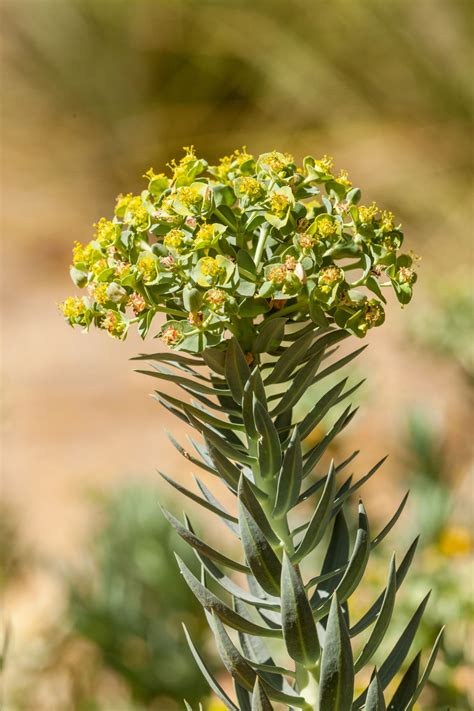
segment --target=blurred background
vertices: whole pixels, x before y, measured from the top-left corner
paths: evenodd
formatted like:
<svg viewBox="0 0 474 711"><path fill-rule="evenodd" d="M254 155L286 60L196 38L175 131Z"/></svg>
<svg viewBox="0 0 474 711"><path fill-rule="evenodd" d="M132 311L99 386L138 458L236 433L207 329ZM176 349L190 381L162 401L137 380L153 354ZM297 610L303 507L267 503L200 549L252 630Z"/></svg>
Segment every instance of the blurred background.
<svg viewBox="0 0 474 711"><path fill-rule="evenodd" d="M472 0L292 0L134 0L2 0L2 230L3 234L2 485L0 540L1 640L7 638L1 694L7 711L175 711L185 695L194 707L201 699L206 709L221 709L207 694L183 641L179 620L186 619L211 665L213 652L197 609L178 577L171 550L171 535L156 506L165 486L156 475L156 466L185 481L191 473L166 440L165 428L185 434L148 396L150 387L126 359L157 344L130 337L124 345L99 332L85 336L66 327L55 305L73 291L67 272L73 240L89 241L97 217L111 215L116 193L141 190L141 175L152 165L158 170L190 143L210 162L244 144L252 154L275 148L297 156L330 154L363 190L365 199L393 210L405 226L406 244L422 257L414 303L402 311L393 303L385 327L370 335L370 347L358 360L353 376L370 376L360 398L361 412L333 454L342 457L354 446L363 450L353 466L357 477L388 451L391 457L364 495L372 519L382 521L410 487L410 504L380 558L402 548L421 530L420 554L401 595L396 624L403 625L429 586L434 589L418 645L432 643L441 624L449 625L444 646L421 708L431 711L470 709L473 702L473 545L472 406L474 385L472 191ZM383 586L380 561L367 578L367 596L375 597ZM181 502L168 498L168 506L180 512Z"/></svg>

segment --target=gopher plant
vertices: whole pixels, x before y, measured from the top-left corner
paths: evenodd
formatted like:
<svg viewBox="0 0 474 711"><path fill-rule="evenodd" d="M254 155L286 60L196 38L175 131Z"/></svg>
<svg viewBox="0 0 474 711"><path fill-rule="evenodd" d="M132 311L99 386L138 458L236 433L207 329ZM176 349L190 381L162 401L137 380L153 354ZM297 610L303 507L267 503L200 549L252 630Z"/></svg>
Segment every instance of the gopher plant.
<svg viewBox="0 0 474 711"><path fill-rule="evenodd" d="M61 307L68 322L88 328L92 324L122 339L134 322L145 337L157 312L167 315L159 335L170 350L138 357L152 364L146 374L180 389L182 398L157 389L156 397L169 411L194 429L200 438L191 440L196 453L188 452L171 436L172 443L188 461L222 482L233 505L229 511L199 478L195 492L163 474L165 481L226 526L235 541L231 551L225 549L211 524L206 540L198 535L187 515L182 523L165 511L169 523L194 550L201 566L198 578L178 559L183 578L203 607L223 663L233 679L235 695L232 699L212 674L187 632L189 646L212 691L228 709L261 711L280 707L337 711L411 710L426 683L440 643L440 635L422 673L419 654L406 662L427 600L422 602L404 629L395 631L396 642L377 669L370 665L389 628L397 593L413 560L416 540L398 563L390 561L385 589L358 619L350 619L351 599L361 583L372 551L386 538L403 510L406 496L385 526L374 535L361 500L355 534L351 535L347 507L355 492L378 471L381 461L357 481L343 475L356 454L322 469L326 449L355 416L349 404L315 444L303 445L318 424L357 389L343 378L312 403L304 397L310 387L349 365L363 348L335 355L340 343L353 336L360 338L384 321L384 287L392 287L402 305L410 300L415 279L411 256L399 252L404 237L392 214L372 205L359 205L360 195L344 171L333 175L331 159L306 157L299 168L290 155L272 151L255 158L240 150L211 167L188 148L183 159L170 165L168 175L147 172L148 186L140 195L118 196L114 219L97 222L95 238L86 247L76 242L71 275L78 287L88 287L88 297L67 299ZM399 683L388 701L386 689L396 676Z"/></svg>

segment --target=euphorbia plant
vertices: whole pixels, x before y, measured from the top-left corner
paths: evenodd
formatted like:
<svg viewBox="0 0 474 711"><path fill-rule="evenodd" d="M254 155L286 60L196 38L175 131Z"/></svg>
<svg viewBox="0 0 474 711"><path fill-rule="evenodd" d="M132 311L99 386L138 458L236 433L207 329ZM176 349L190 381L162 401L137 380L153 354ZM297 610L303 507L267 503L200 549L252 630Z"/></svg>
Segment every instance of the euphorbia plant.
<svg viewBox="0 0 474 711"><path fill-rule="evenodd" d="M329 445L356 413L349 405L320 440L307 447L301 445L320 422L359 386L346 387L347 377L331 387L315 402L301 399L308 389L353 361L362 348L337 358L337 345L352 335L360 338L384 321L383 288L392 286L401 304L409 302L416 277L410 256L399 252L404 237L391 212L381 212L375 204L359 206L360 194L343 171L334 176L330 159L305 158L299 168L290 155L273 151L255 159L243 149L211 166L188 148L183 159L170 165L168 174L147 172L148 186L140 195L119 196L113 220L100 219L94 240L85 247L76 243L71 274L76 285L88 288L88 297L67 299L61 307L69 323L105 329L112 335L123 339L134 322L145 337L157 312L167 316L159 334L169 350L139 357L153 366L142 372L181 388L182 399L157 390L156 397L167 409L201 434L201 442L192 440L196 455L170 439L187 460L221 481L236 504L230 512L198 478L199 494L165 476L166 482L225 524L235 539L237 558L222 550L218 538L205 540L196 534L188 517L182 523L165 511L169 522L194 549L202 569L199 579L179 560L183 577L204 608L223 663L233 678L236 699L231 699L211 673L188 635L189 646L211 688L228 709L271 709L273 702L292 708L338 711L386 709L384 691L404 665L426 604L425 598L378 669L374 668L366 688L356 692L355 676L370 665L389 627L396 596L414 556L416 540L397 565L392 558L385 588L361 617L352 621L350 599L361 583L371 553L389 533L403 510L406 496L383 529L373 536L364 507L359 501L357 529L353 541L347 521L347 502L380 467L381 461L355 483L343 475L357 453L321 472L321 461ZM388 707L395 711L412 709L426 682L440 644L440 635L421 675L419 653L400 680ZM301 508L308 513L305 521L298 517Z"/></svg>

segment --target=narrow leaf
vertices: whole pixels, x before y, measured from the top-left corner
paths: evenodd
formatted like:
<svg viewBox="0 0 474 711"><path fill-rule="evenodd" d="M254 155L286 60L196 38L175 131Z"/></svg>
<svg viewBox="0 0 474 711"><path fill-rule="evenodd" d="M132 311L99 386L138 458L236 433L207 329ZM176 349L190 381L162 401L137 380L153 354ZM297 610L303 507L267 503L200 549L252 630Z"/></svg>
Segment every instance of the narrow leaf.
<svg viewBox="0 0 474 711"><path fill-rule="evenodd" d="M356 673L361 670L366 663L370 660L382 641L387 630L392 616L395 602L396 590L396 575L395 556L391 559L388 582L379 615L378 615L376 623L365 645L355 663L354 668Z"/></svg>
<svg viewBox="0 0 474 711"><path fill-rule="evenodd" d="M244 391L244 387L250 376L250 369L240 345L236 338L232 338L228 343L225 359L225 377L235 402L240 405L242 401Z"/></svg>
<svg viewBox="0 0 474 711"><path fill-rule="evenodd" d="M428 680L434 665L442 640L444 633L444 626L438 635L437 639L436 639L425 669L414 693L408 711L412 711L411 710L418 699L425 685Z"/></svg>
<svg viewBox="0 0 474 711"><path fill-rule="evenodd" d="M234 629L252 635L259 637L273 637L280 638L282 631L277 629L271 629L257 624L243 617L230 608L221 600L200 583L180 558L176 556L182 574L191 590L204 608L210 612L214 611L222 621Z"/></svg>
<svg viewBox="0 0 474 711"><path fill-rule="evenodd" d="M367 692L367 697L365 711L386 711L386 706L383 694L383 692L377 672L375 670Z"/></svg>
<svg viewBox="0 0 474 711"><path fill-rule="evenodd" d="M325 711L351 711L354 686L354 676L352 652L349 635L344 617L335 593L332 600L327 623L325 641L321 661L320 686L319 705Z"/></svg>
<svg viewBox="0 0 474 711"><path fill-rule="evenodd" d="M313 666L319 658L320 651L316 628L311 609L299 571L292 564L288 556L284 552L281 581L281 609L283 634L288 654L298 663L307 666Z"/></svg>
<svg viewBox="0 0 474 711"><path fill-rule="evenodd" d="M254 416L256 428L260 436L258 450L258 456L261 476L265 478L272 476L278 472L280 468L282 458L280 440L274 424L268 412L265 408L259 401L254 401Z"/></svg>
<svg viewBox="0 0 474 711"><path fill-rule="evenodd" d="M276 499L272 515L277 518L285 515L289 510L297 501L300 489L302 477L302 458L301 445L298 427L295 427L283 460L278 479Z"/></svg>
<svg viewBox="0 0 474 711"><path fill-rule="evenodd" d="M234 704L216 680L208 668L195 646L184 624L183 627L188 644L192 654L201 672L209 685L209 686L214 693L229 711L239 711L238 707Z"/></svg>
<svg viewBox="0 0 474 711"><path fill-rule="evenodd" d="M315 548L321 540L325 532L334 498L336 488L334 462L332 462L323 492L311 519L309 525L301 542L292 558L292 562L299 562Z"/></svg>
<svg viewBox="0 0 474 711"><path fill-rule="evenodd" d="M246 559L249 566L256 579L265 591L272 595L279 595L280 589L281 564L269 542L255 520L251 515L239 496L239 515L240 535Z"/></svg>
<svg viewBox="0 0 474 711"><path fill-rule="evenodd" d="M388 706L388 711L399 711L402 709L405 711L416 689L418 683L420 664L421 652L419 652L414 659L405 673Z"/></svg>
<svg viewBox="0 0 474 711"><path fill-rule="evenodd" d="M258 677L256 677L253 692L252 694L251 711L273 711L273 708L267 695L261 684L261 683Z"/></svg>
<svg viewBox="0 0 474 711"><path fill-rule="evenodd" d="M345 386L348 378L345 378L323 395L308 414L304 418L299 425L302 439L304 439L310 434L329 411L336 402Z"/></svg>
<svg viewBox="0 0 474 711"><path fill-rule="evenodd" d="M312 331L302 336L288 348L287 348L276 362L274 367L266 380L266 384L280 383L289 380L294 369L302 363L302 359L306 353L314 338L314 332Z"/></svg>
<svg viewBox="0 0 474 711"><path fill-rule="evenodd" d="M240 572L248 573L250 568L233 560L218 551L214 549L199 538L190 530L181 525L179 521L167 511L161 507L164 516L182 538L190 545L197 550L211 559L221 564Z"/></svg>

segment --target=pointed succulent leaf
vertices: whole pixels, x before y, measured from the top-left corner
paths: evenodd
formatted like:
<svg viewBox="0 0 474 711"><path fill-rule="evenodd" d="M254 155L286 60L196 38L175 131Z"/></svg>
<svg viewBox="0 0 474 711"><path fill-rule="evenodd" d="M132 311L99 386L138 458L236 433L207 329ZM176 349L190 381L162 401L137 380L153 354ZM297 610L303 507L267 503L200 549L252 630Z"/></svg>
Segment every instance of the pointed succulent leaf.
<svg viewBox="0 0 474 711"><path fill-rule="evenodd" d="M353 550L346 570L337 588L338 597L342 600L346 600L354 591L362 578L366 568L370 551L370 545L369 524L365 509L361 501L359 507L358 527Z"/></svg>
<svg viewBox="0 0 474 711"><path fill-rule="evenodd" d="M240 345L236 338L231 338L228 344L225 357L225 377L235 402L240 405L242 401L244 391L244 387L250 376L250 369Z"/></svg>
<svg viewBox="0 0 474 711"><path fill-rule="evenodd" d="M281 607L283 634L288 654L298 663L307 666L314 666L319 657L320 651L316 628L311 609L299 570L293 566L288 556L284 552L281 581Z"/></svg>
<svg viewBox="0 0 474 711"><path fill-rule="evenodd" d="M315 548L321 540L325 532L329 518L329 515L334 498L336 488L334 463L332 462L324 489L320 499L307 528L304 536L295 553L292 557L292 562L299 562Z"/></svg>
<svg viewBox="0 0 474 711"><path fill-rule="evenodd" d="M191 590L204 608L210 612L214 611L221 620L232 628L245 633L262 637L281 637L281 630L264 627L253 622L245 618L237 613L211 592L195 577L181 559L176 555L182 575Z"/></svg>
<svg viewBox="0 0 474 711"><path fill-rule="evenodd" d="M412 697L410 704L407 711L411 711L415 703L421 694L425 685L428 680L434 665L444 634L444 626L440 631L436 640L435 641L424 671Z"/></svg>
<svg viewBox="0 0 474 711"><path fill-rule="evenodd" d="M316 383L340 369L349 363L357 357L361 353L367 348L366 344L347 355L338 360L316 375L313 383Z"/></svg>
<svg viewBox="0 0 474 711"><path fill-rule="evenodd" d="M323 455L326 450L335 437L348 425L355 415L357 411L357 408L351 411L349 406L342 414L320 442L311 449L306 457L303 469L303 478L310 474Z"/></svg>
<svg viewBox="0 0 474 711"><path fill-rule="evenodd" d="M367 696L365 708L365 711L386 711L386 706L383 694L383 692L377 672L375 670L367 691Z"/></svg>
<svg viewBox="0 0 474 711"><path fill-rule="evenodd" d="M284 335L284 330L287 319L279 317L267 320L263 322L254 343L254 353L272 353L278 348Z"/></svg>
<svg viewBox="0 0 474 711"><path fill-rule="evenodd" d="M325 416L336 402L347 382L347 378L345 378L323 395L308 414L304 418L299 425L302 439L304 439L312 432Z"/></svg>
<svg viewBox="0 0 474 711"><path fill-rule="evenodd" d="M210 688L229 711L239 711L238 707L235 705L222 688L208 668L193 642L184 624L183 627L188 644L192 654L200 670L207 682Z"/></svg>
<svg viewBox="0 0 474 711"><path fill-rule="evenodd" d="M406 658L416 633L429 597L429 593L424 599L412 617L390 653L381 666L379 672L380 683L383 689L385 689L401 667ZM354 701L354 711L357 711L365 705L367 691L365 691Z"/></svg>
<svg viewBox="0 0 474 711"><path fill-rule="evenodd" d="M215 373L222 376L225 374L225 352L216 348L208 348L203 351L201 355L206 365Z"/></svg>
<svg viewBox="0 0 474 711"><path fill-rule="evenodd" d="M254 413L255 425L259 435L258 457L260 466L260 473L263 478L270 477L276 474L280 470L282 456L279 436L274 424L266 408L257 400L254 403Z"/></svg>
<svg viewBox="0 0 474 711"><path fill-rule="evenodd" d="M321 571L321 575L325 575L341 568L348 562L350 541L349 536L349 531L343 510L342 508L335 519L331 536ZM321 583L316 589L311 598L311 607L316 607L317 603L328 599L336 588L343 576L342 572L341 574Z"/></svg>
<svg viewBox="0 0 474 711"><path fill-rule="evenodd" d="M298 499L297 503L304 501L321 488L325 485L327 479L327 475L320 478L300 495ZM336 475L347 467L359 453L359 450L356 450L345 460L335 468L335 473Z"/></svg>
<svg viewBox="0 0 474 711"><path fill-rule="evenodd" d="M314 332L312 331L303 335L288 348L284 352L276 362L270 374L266 380L266 385L284 382L289 380L295 368L302 364L302 359L306 353L314 338Z"/></svg>
<svg viewBox="0 0 474 711"><path fill-rule="evenodd" d="M208 395L216 395L216 390L212 387L179 375L172 373L162 373L155 371L136 370L136 372L170 382L184 389L188 392L192 393ZM230 395L230 390L226 389L222 389L221 394Z"/></svg>
<svg viewBox="0 0 474 711"><path fill-rule="evenodd" d="M205 440L211 460L215 467L214 473L217 473L222 479L233 491L237 490L238 485L241 473L241 470L234 464L223 454L207 440Z"/></svg>
<svg viewBox="0 0 474 711"><path fill-rule="evenodd" d="M388 706L388 711L398 711L402 709L405 711L412 698L417 686L419 676L421 652L419 652L414 659L405 673Z"/></svg>
<svg viewBox="0 0 474 711"><path fill-rule="evenodd" d="M332 598L330 610L327 623L325 641L321 659L320 686L319 705L325 711L351 711L354 685L354 676L352 650L346 623L335 593Z"/></svg>
<svg viewBox="0 0 474 711"><path fill-rule="evenodd" d="M230 514L200 479L193 475L193 478L208 504L216 509L224 524L239 538L238 519Z"/></svg>
<svg viewBox="0 0 474 711"><path fill-rule="evenodd" d="M235 517L228 513L223 509L203 499L196 494L164 474L158 470L158 474L171 486L181 493L197 503L204 508L208 509L222 518L235 523L239 523Z"/></svg>
<svg viewBox="0 0 474 711"><path fill-rule="evenodd" d="M251 711L273 711L273 707L258 677L256 677L252 695Z"/></svg>
<svg viewBox="0 0 474 711"><path fill-rule="evenodd" d="M376 601L360 619L357 623L352 626L350 630L351 637L356 636L362 632L375 621L383 604L386 593L386 589L377 599ZM409 569L414 556L418 541L418 536L409 548L396 572L396 590L398 591Z"/></svg>
<svg viewBox="0 0 474 711"><path fill-rule="evenodd" d="M339 507L343 502L349 498L359 489L376 473L386 460L388 456L385 456L375 465L370 469L368 473L359 479L354 485L349 488L342 494L336 498L335 503L335 508Z"/></svg>
<svg viewBox="0 0 474 711"><path fill-rule="evenodd" d="M204 470L211 474L218 476L219 473L213 468L195 457L184 448L174 437L169 431L165 431L168 438L176 450L186 459L193 464Z"/></svg>
<svg viewBox="0 0 474 711"><path fill-rule="evenodd" d="M204 437L217 449L225 456L242 464L250 465L254 462L253 458L243 453L240 448L237 448L229 443L227 440L213 430L203 424L189 413L188 418L191 425L201 432Z"/></svg>
<svg viewBox="0 0 474 711"><path fill-rule="evenodd" d="M227 670L236 681L245 689L252 689L256 678L256 673L240 653L233 643L226 631L224 626L218 616L215 613L210 615L209 622L215 637L219 654Z"/></svg>
<svg viewBox="0 0 474 711"><path fill-rule="evenodd" d="M207 544L194 534L194 532L185 527L170 513L161 507L164 516L177 532L187 543L200 552L215 561L221 564L231 568L237 571L246 573L250 570L247 566L234 561Z"/></svg>
<svg viewBox="0 0 474 711"><path fill-rule="evenodd" d="M249 566L256 579L265 591L272 595L279 595L280 589L281 564L272 547L258 524L247 509L241 498L239 496L239 515L240 535L246 559Z"/></svg>
<svg viewBox="0 0 474 711"><path fill-rule="evenodd" d="M400 504L395 513L388 523L372 541L371 544L372 549L379 545L385 538L396 523L402 512L403 511L409 496L409 492L407 492L403 498Z"/></svg>
<svg viewBox="0 0 474 711"><path fill-rule="evenodd" d="M237 701L239 705L240 711L251 711L251 699L249 691L244 688L234 679L234 687Z"/></svg>
<svg viewBox="0 0 474 711"><path fill-rule="evenodd" d="M278 546L280 542L279 538L273 530L261 505L254 492L254 486L242 473L239 482L238 495L239 499L243 502L246 508L252 516L267 539L273 546Z"/></svg>
<svg viewBox="0 0 474 711"><path fill-rule="evenodd" d="M354 667L356 673L361 670L366 663L370 660L382 641L391 619L395 603L396 589L396 574L395 557L393 556L391 561L388 581L381 608L374 627L366 643L359 656L355 662Z"/></svg>
<svg viewBox="0 0 474 711"><path fill-rule="evenodd" d="M300 399L309 386L320 364L322 355L318 358L310 361L298 372L289 388L284 392L283 396L278 404L271 413L273 417L291 409Z"/></svg>
<svg viewBox="0 0 474 711"><path fill-rule="evenodd" d="M283 460L278 479L276 499L272 515L277 518L285 515L289 510L297 501L301 485L302 471L302 455L300 438L298 428L295 427Z"/></svg>
<svg viewBox="0 0 474 711"><path fill-rule="evenodd" d="M196 551L197 557L205 569L218 584L235 598L249 605L266 609L280 610L279 598L274 597L262 598L257 596L240 586L233 580L224 574L220 568L207 557Z"/></svg>

